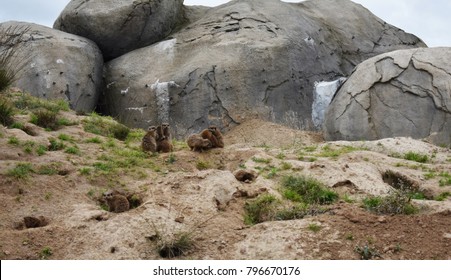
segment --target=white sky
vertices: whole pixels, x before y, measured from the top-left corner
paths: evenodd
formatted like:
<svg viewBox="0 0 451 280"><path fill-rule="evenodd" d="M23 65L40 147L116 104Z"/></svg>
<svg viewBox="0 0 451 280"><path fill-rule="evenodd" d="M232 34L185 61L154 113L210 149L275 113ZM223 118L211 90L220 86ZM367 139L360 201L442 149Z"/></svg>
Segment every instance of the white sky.
<svg viewBox="0 0 451 280"><path fill-rule="evenodd" d="M451 47L451 33L448 28L451 27L451 0L445 0L352 0L361 4L385 21L419 37L430 47L441 46L447 46ZM63 9L70 0L0 0L0 22L12 20L31 22L52 27L53 23ZM185 0L184 5L193 5L216 6L228 2L227 0ZM300 0L285 0L285 2L300 2Z"/></svg>

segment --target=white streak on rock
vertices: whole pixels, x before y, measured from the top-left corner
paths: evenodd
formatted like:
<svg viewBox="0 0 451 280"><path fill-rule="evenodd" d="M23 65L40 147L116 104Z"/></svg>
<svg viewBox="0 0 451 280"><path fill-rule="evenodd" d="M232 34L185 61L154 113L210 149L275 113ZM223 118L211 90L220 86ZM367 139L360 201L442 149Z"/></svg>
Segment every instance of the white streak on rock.
<svg viewBox="0 0 451 280"><path fill-rule="evenodd" d="M171 40L167 40L157 43L154 47L157 52L172 60L174 57L174 47L177 41L176 39L169 39Z"/></svg>
<svg viewBox="0 0 451 280"><path fill-rule="evenodd" d="M144 109L147 107L129 107L124 109L127 109L125 110L134 111L138 111L142 114L144 113Z"/></svg>
<svg viewBox="0 0 451 280"><path fill-rule="evenodd" d="M158 121L161 123L165 122L169 122L169 107L170 103L169 90L170 87L178 87L180 86L173 81L165 82L159 82L159 78L155 83L150 86L150 89L155 93L158 111Z"/></svg>
<svg viewBox="0 0 451 280"><path fill-rule="evenodd" d="M325 113L338 88L346 81L346 78L340 78L334 81L324 82L315 82L314 91L313 95L314 99L312 106L312 120L315 127L319 129L324 121Z"/></svg>
<svg viewBox="0 0 451 280"><path fill-rule="evenodd" d="M128 92L130 87L128 87L124 90L121 90L121 95L126 95Z"/></svg>
<svg viewBox="0 0 451 280"><path fill-rule="evenodd" d="M61 59L57 59L56 63L57 61L57 64L64 64L64 61Z"/></svg>

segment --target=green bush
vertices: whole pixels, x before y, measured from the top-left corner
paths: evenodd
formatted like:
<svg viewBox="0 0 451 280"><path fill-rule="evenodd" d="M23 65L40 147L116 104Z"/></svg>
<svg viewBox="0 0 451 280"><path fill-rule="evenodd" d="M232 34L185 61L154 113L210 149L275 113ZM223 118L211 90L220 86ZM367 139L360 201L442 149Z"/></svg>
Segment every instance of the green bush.
<svg viewBox="0 0 451 280"><path fill-rule="evenodd" d="M34 112L31 116L31 122L41 127L49 129L54 130L58 129L59 125L57 116L58 114L57 112L46 109L41 109Z"/></svg>
<svg viewBox="0 0 451 280"><path fill-rule="evenodd" d="M249 225L253 225L267 221L273 220L276 212L275 208L278 203L278 201L274 195L267 194L245 203L245 211L244 222Z"/></svg>
<svg viewBox="0 0 451 280"><path fill-rule="evenodd" d="M404 155L404 159L421 163L425 163L428 162L428 157L429 156L420 154L413 152L409 152Z"/></svg>
<svg viewBox="0 0 451 280"><path fill-rule="evenodd" d="M12 123L13 125L14 108L10 102L7 99L0 96L0 124L4 125L5 126L10 126Z"/></svg>
<svg viewBox="0 0 451 280"><path fill-rule="evenodd" d="M338 194L328 189L324 184L317 180L313 178L302 176L297 177L293 176L287 176L282 179L283 193L284 197L291 200L299 202L303 202L309 204L329 204L333 202L338 199Z"/></svg>
<svg viewBox="0 0 451 280"><path fill-rule="evenodd" d="M24 35L30 30L26 27L12 27L4 28L0 29L0 92L6 89L11 86L18 76L22 69L26 64L28 62L29 58L25 56L20 57L16 54L18 54L23 45L20 44Z"/></svg>
<svg viewBox="0 0 451 280"><path fill-rule="evenodd" d="M117 139L122 141L126 140L129 133L130 133L130 129L124 125L117 122L110 117L103 117L93 112L89 117L83 120L84 130L88 132L100 135L107 137L113 137Z"/></svg>
<svg viewBox="0 0 451 280"><path fill-rule="evenodd" d="M13 177L17 179L27 179L30 174L31 173L35 171L30 163L19 163L14 168L9 170L7 173L7 175Z"/></svg>
<svg viewBox="0 0 451 280"><path fill-rule="evenodd" d="M393 190L389 195L385 196L378 196L366 198L363 201L363 206L368 210L374 212L378 214L404 214L408 215L417 213L418 209L411 204L411 195L408 193L396 190Z"/></svg>

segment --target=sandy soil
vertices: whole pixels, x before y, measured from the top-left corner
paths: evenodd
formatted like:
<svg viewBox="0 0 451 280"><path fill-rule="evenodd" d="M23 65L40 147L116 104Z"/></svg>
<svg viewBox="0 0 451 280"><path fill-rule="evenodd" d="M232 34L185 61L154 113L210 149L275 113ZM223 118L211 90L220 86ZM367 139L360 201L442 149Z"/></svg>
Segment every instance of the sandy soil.
<svg viewBox="0 0 451 280"><path fill-rule="evenodd" d="M242 124L225 135L226 148L200 153L191 152L183 143L176 144L174 153L149 156L140 163L136 163L128 157L121 168L100 171L94 167L118 157L118 151L136 150L140 141L124 142L105 138L84 131L80 116L70 113L65 116L80 123L51 132L34 126L37 135L31 136L18 129L10 129L0 126L0 252L0 259L163 259L156 248L180 238L180 234L187 234L191 245L176 259L359 259L365 256L377 259L451 259L451 197L438 201L432 199L451 190L449 185L440 186L445 174L451 172L451 151L422 141L405 138L352 142L324 142L319 134L294 130L275 124L254 120ZM340 194L340 200L325 207L324 213L295 220L269 221L254 225L244 223L245 205L266 192L280 197L280 180L286 175L304 175L316 178ZM360 200L371 195L385 195L393 188L383 180L383 175L388 169L413 183L428 199L412 201L420 211L412 215L379 215L364 209ZM102 208L102 193L111 188L119 190L130 197L134 194L139 206L123 213L111 213ZM42 155L36 154L36 146L49 144L49 137L59 138L61 134L69 136L71 140L62 140L67 147L76 146L79 151L75 155L64 150L48 151ZM249 183L239 182L233 174L237 169L244 168L260 173L256 180ZM47 225L35 228L24 228L22 224L25 216L46 217ZM11 171L21 163L30 163L34 170L22 179L11 175ZM402 155L410 151L429 156L425 164L403 159ZM35 143L31 152L25 150L27 141ZM98 137L102 143L87 143L94 137ZM12 135L19 140L19 144L11 144ZM334 155L324 153L331 151L341 151Z"/></svg>

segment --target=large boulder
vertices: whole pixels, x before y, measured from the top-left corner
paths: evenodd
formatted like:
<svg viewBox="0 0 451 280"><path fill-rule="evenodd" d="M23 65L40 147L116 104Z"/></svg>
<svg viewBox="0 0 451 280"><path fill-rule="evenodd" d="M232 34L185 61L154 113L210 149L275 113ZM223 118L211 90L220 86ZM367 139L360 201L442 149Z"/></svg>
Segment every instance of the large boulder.
<svg viewBox="0 0 451 280"><path fill-rule="evenodd" d="M89 112L95 109L102 86L103 59L101 53L96 44L89 40L81 37L35 24L11 21L0 24L0 32L15 32L22 35L21 42L16 48L16 64L24 64L15 85L37 97L52 99L63 99L69 102L71 108L78 111Z"/></svg>
<svg viewBox="0 0 451 280"><path fill-rule="evenodd" d="M333 80L350 74L355 65L375 55L398 49L426 46L420 39L382 21L360 5L347 0L323 0L307 1L296 4L282 2L278 0L245 0L231 2L208 10L202 17L178 32L171 35L171 39L134 51L108 62L105 66L105 87L100 106L103 112L115 116L129 126L146 128L150 123L169 121L178 137L185 136L210 124L216 125L222 129L233 126L247 119L258 118L300 129L314 129L312 118L313 89L316 81Z"/></svg>
<svg viewBox="0 0 451 280"><path fill-rule="evenodd" d="M142 47L150 45L168 36L184 18L183 15L183 0L112 0L108 1L100 0L72 0L65 8L55 22L53 28L88 38L96 42L102 51L106 60L117 57L132 50Z"/></svg>
<svg viewBox="0 0 451 280"><path fill-rule="evenodd" d="M361 63L337 93L329 107L324 125L325 140L369 140L400 136L406 136L419 139L426 138L436 144L451 144L451 48L419 48L421 49L401 50L380 55Z"/></svg>

